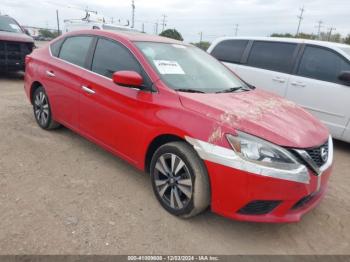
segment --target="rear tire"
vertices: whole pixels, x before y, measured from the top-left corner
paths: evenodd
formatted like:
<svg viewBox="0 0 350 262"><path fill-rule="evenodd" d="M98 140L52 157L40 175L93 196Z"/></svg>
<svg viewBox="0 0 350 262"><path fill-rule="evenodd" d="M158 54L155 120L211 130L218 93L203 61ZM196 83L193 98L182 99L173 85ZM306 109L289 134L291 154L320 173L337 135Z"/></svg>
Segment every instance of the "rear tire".
<svg viewBox="0 0 350 262"><path fill-rule="evenodd" d="M210 189L208 175L204 162L198 156L192 147L185 142L171 142L160 147L154 154L152 158L150 170L152 186L157 199L165 210L174 215L184 217L192 217L204 211L210 205Z"/></svg>
<svg viewBox="0 0 350 262"><path fill-rule="evenodd" d="M48 130L55 129L59 127L61 125L52 118L51 109L48 96L47 95L44 88L40 86L34 91L33 96L33 102L32 100L34 116L38 125L43 129Z"/></svg>

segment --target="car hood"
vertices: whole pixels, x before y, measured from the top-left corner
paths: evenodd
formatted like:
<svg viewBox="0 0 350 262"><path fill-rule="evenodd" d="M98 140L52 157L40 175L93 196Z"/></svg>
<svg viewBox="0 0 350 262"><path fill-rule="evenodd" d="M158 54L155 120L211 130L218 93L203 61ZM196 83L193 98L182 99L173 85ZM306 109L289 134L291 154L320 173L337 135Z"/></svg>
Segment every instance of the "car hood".
<svg viewBox="0 0 350 262"><path fill-rule="evenodd" d="M5 41L22 42L33 43L34 41L31 37L23 33L19 33L9 32L0 31L0 40Z"/></svg>
<svg viewBox="0 0 350 262"><path fill-rule="evenodd" d="M285 147L302 148L308 148L321 145L327 140L329 133L326 127L317 119L297 105L276 95L260 90L255 90L231 93L211 94L189 93L179 92L180 100L183 106L188 109L195 111L215 120L220 126L224 126L248 133Z"/></svg>

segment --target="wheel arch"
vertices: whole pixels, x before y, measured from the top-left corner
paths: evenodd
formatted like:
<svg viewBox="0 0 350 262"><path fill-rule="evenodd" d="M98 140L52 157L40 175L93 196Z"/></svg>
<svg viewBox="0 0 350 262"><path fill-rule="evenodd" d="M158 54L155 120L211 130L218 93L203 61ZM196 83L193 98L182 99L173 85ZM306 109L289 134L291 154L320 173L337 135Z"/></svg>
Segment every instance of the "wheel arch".
<svg viewBox="0 0 350 262"><path fill-rule="evenodd" d="M39 81L35 81L31 84L30 91L30 101L33 105L33 95L36 89L42 86L43 86Z"/></svg>
<svg viewBox="0 0 350 262"><path fill-rule="evenodd" d="M187 142L185 139L177 135L171 134L162 134L155 137L148 146L145 156L144 164L144 168L145 172L150 173L150 166L152 158L153 155L158 148L163 145L167 143L179 141Z"/></svg>

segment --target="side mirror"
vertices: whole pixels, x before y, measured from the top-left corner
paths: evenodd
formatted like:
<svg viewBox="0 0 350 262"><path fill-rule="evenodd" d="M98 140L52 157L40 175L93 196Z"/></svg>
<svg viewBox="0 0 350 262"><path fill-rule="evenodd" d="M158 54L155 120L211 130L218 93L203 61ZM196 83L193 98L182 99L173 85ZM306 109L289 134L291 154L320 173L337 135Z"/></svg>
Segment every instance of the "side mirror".
<svg viewBox="0 0 350 262"><path fill-rule="evenodd" d="M140 90L143 83L143 79L142 76L138 73L134 71L118 71L114 73L112 78L114 83L115 83L122 86L136 88L140 88Z"/></svg>
<svg viewBox="0 0 350 262"><path fill-rule="evenodd" d="M28 30L29 29L24 29L24 33L29 36L31 36L31 35Z"/></svg>
<svg viewBox="0 0 350 262"><path fill-rule="evenodd" d="M343 71L338 77L339 80L343 82L345 83L343 84L350 86L350 71Z"/></svg>

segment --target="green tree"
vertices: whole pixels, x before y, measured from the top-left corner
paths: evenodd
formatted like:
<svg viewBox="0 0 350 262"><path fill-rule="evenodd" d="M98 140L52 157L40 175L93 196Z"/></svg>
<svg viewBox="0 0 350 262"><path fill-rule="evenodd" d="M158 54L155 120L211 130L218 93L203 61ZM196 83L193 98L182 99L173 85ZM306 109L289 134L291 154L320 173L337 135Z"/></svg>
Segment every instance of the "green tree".
<svg viewBox="0 0 350 262"><path fill-rule="evenodd" d="M206 41L201 41L203 42L191 43L191 44L195 45L195 46L200 48L205 51L208 49L211 43Z"/></svg>
<svg viewBox="0 0 350 262"><path fill-rule="evenodd" d="M350 34L348 34L343 40L343 41L345 44L349 44L350 46Z"/></svg>
<svg viewBox="0 0 350 262"><path fill-rule="evenodd" d="M57 31L53 32L47 29L40 29L39 32L40 35L44 37L50 38L54 38L58 36L58 35Z"/></svg>
<svg viewBox="0 0 350 262"><path fill-rule="evenodd" d="M161 36L171 38L176 40L183 41L183 38L181 34L175 29L168 29L164 31L159 34Z"/></svg>
<svg viewBox="0 0 350 262"><path fill-rule="evenodd" d="M271 37L280 37L293 38L294 36L292 34L288 33L281 34L279 33L275 33L271 34Z"/></svg>
<svg viewBox="0 0 350 262"><path fill-rule="evenodd" d="M307 39L314 40L318 37L317 36L312 34L302 33L302 32L298 34L297 38Z"/></svg>

